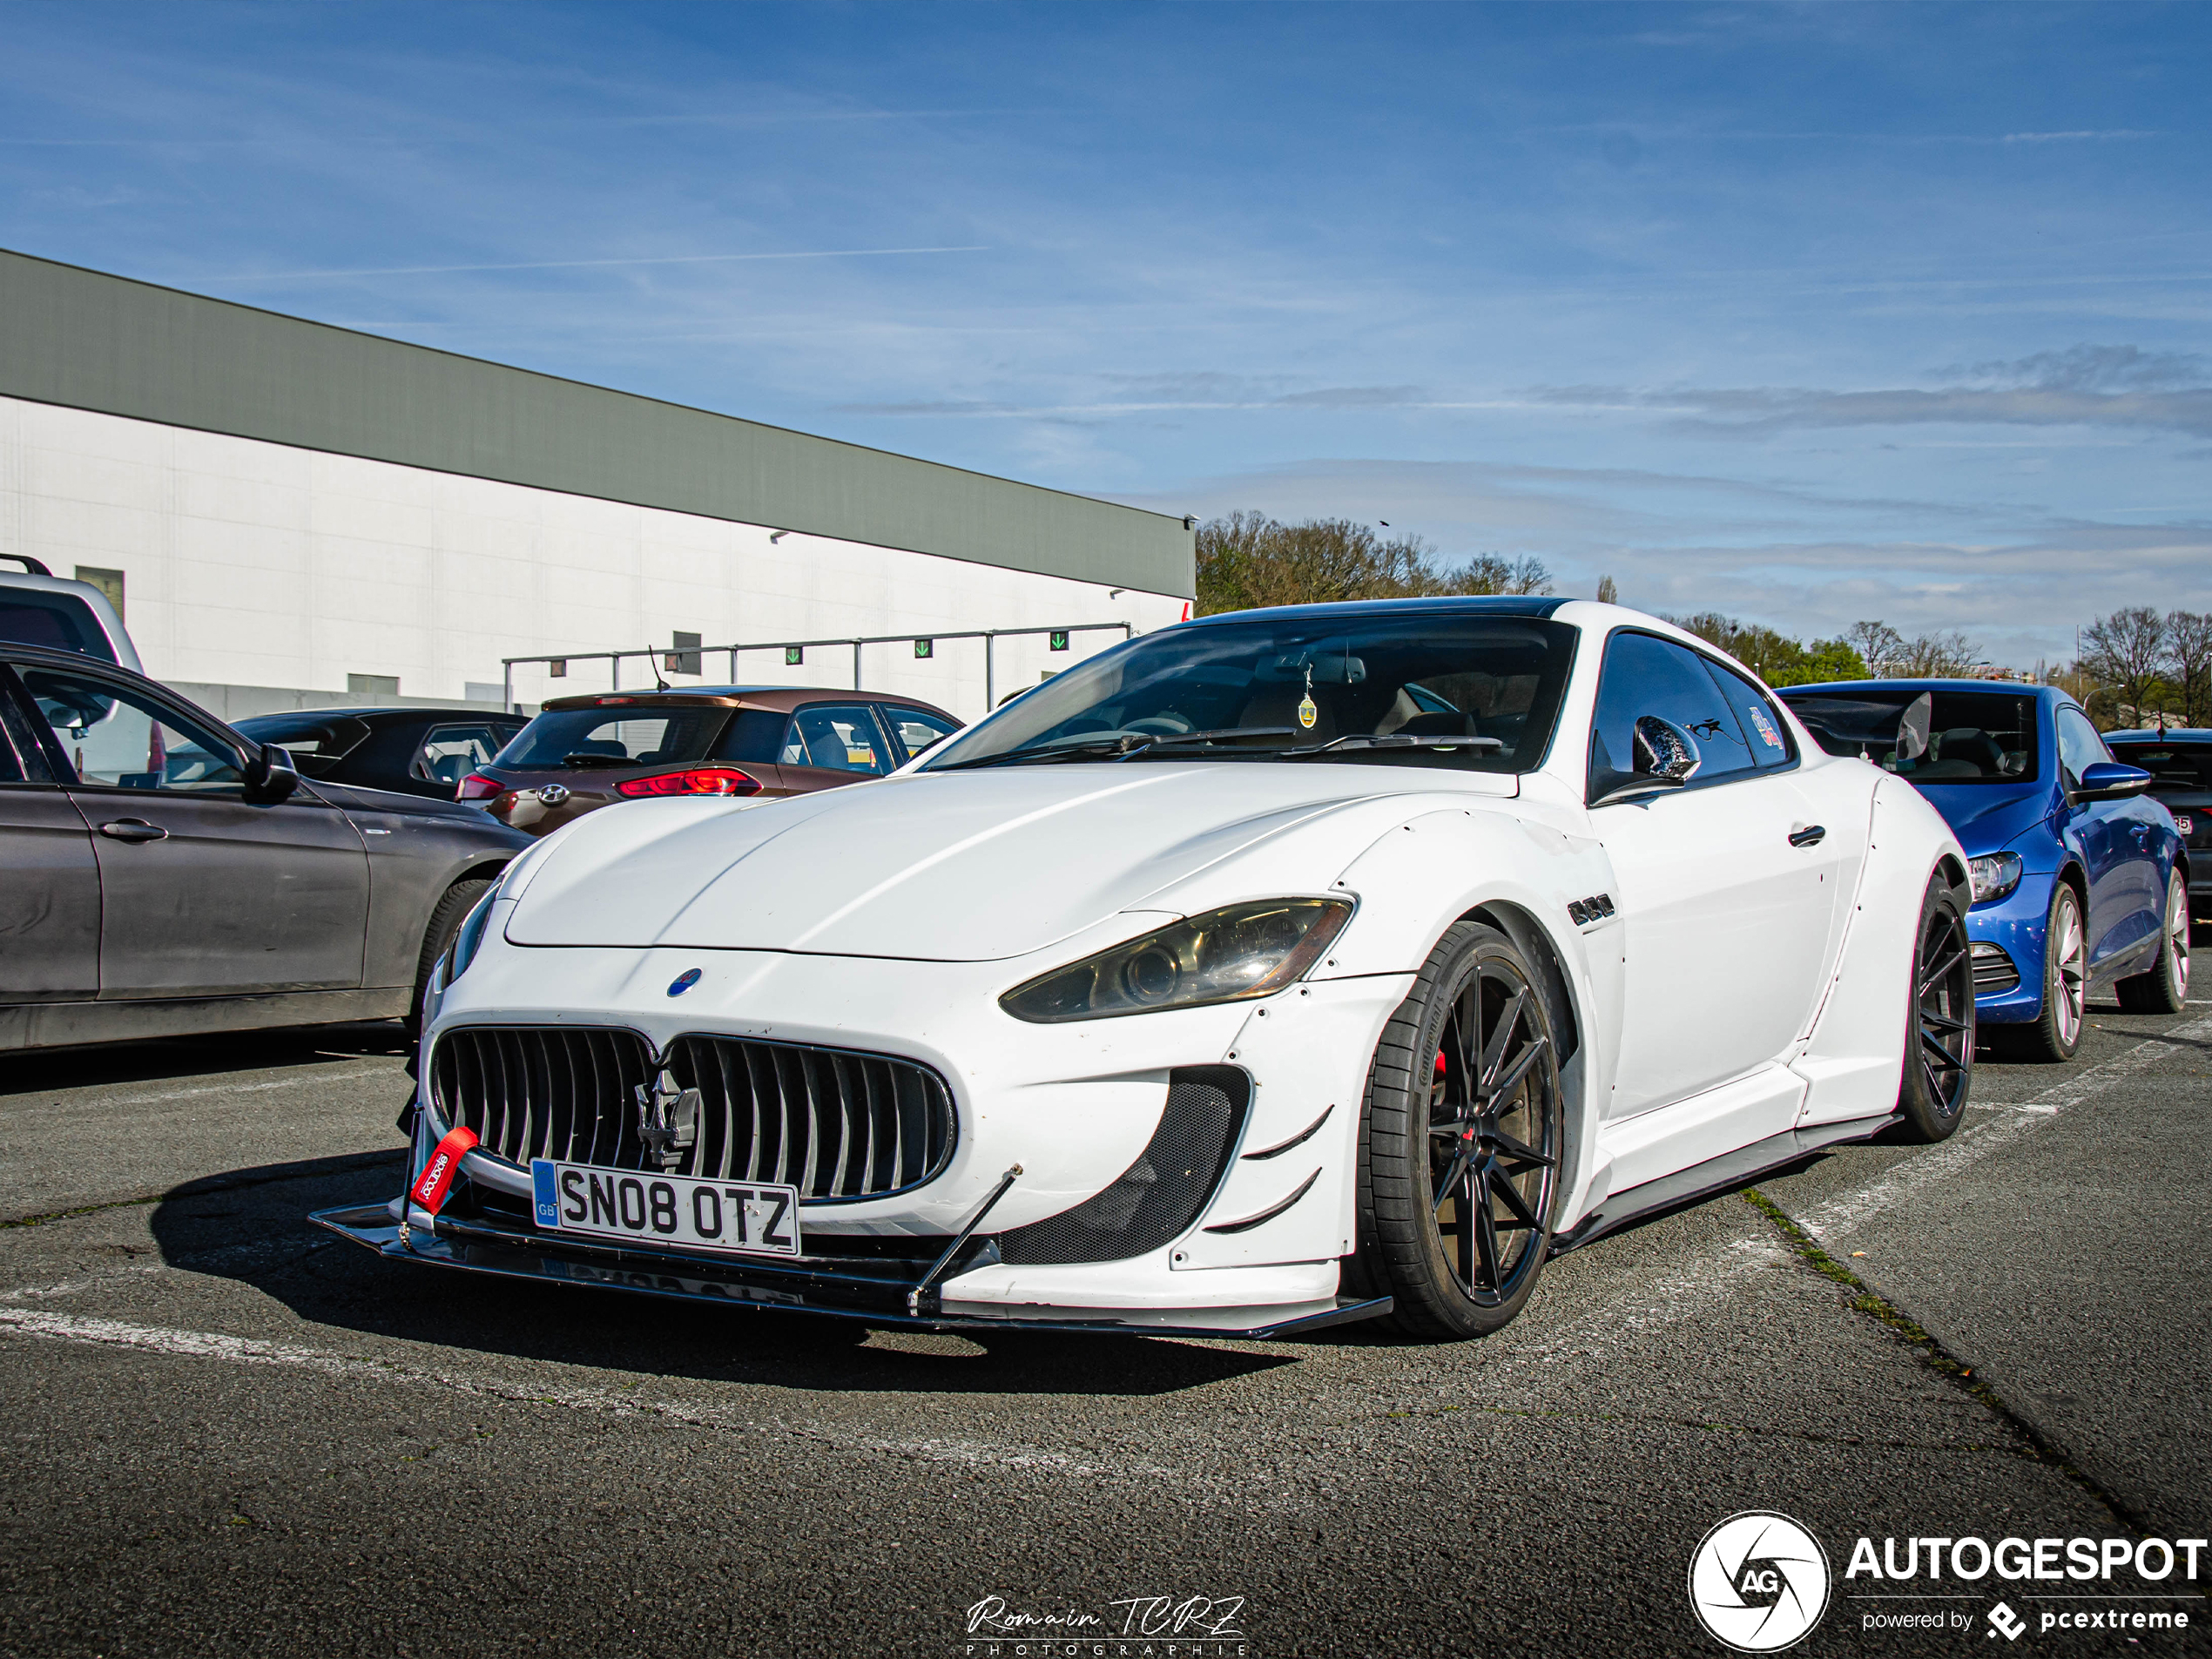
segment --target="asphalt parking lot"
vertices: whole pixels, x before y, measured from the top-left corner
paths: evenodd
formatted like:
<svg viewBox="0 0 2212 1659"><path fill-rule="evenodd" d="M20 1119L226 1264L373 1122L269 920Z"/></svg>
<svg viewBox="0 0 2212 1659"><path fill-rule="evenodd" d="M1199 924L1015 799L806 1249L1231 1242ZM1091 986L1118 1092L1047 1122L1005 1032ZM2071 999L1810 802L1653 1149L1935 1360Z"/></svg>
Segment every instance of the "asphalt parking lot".
<svg viewBox="0 0 2212 1659"><path fill-rule="evenodd" d="M968 1609L995 1595L1008 1618L1210 1607L1235 1643L1127 1646L1163 1655L1720 1653L1688 1610L1684 1567L1702 1534L1732 1511L1771 1507L1797 1517L1842 1561L1858 1535L2206 1535L2212 1528L2212 1315L2206 1307L2212 1004L2167 1019L2098 1010L2078 1060L2064 1068L1984 1062L1966 1128L1943 1148L1844 1147L1743 1196L1713 1200L1554 1262L1528 1314L1498 1339L1456 1347L1404 1346L1357 1328L1273 1344L921 1335L399 1269L305 1225L308 1209L387 1197L401 1177L394 1114L408 1092L394 1026L11 1057L0 1097L0 1390L9 1439L0 1645L5 1654L961 1655L990 1652ZM1839 1581L1829 1615L1799 1651L2202 1650L2211 1608L2188 1635L2038 1635L1992 1649L1983 1593L1956 1635L1868 1634L1858 1581ZM2074 1585L2006 1586L2024 1613Z"/></svg>

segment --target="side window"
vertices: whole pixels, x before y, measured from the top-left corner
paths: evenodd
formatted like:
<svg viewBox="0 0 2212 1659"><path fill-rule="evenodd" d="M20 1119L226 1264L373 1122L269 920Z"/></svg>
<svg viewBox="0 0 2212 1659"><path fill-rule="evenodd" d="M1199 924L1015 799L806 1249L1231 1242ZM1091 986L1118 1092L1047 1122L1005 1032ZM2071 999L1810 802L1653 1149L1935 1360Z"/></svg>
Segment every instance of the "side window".
<svg viewBox="0 0 2212 1659"><path fill-rule="evenodd" d="M503 734L489 724L439 725L429 730L410 765L410 774L420 780L456 786L470 772L489 763L502 745Z"/></svg>
<svg viewBox="0 0 2212 1659"><path fill-rule="evenodd" d="M880 704L878 711L890 728L900 749L900 762L909 760L930 745L960 729L956 723L919 710Z"/></svg>
<svg viewBox="0 0 2212 1659"><path fill-rule="evenodd" d="M0 640L78 651L107 662L116 661L114 650L91 609L79 597L61 590L10 588L0 589Z"/></svg>
<svg viewBox="0 0 2212 1659"><path fill-rule="evenodd" d="M24 670L23 682L81 782L129 789L236 794L243 786L237 759L226 743L142 694L106 682L40 668Z"/></svg>
<svg viewBox="0 0 2212 1659"><path fill-rule="evenodd" d="M2056 717L2057 734L2062 765L2069 783L2078 783L2086 766L2111 759L2108 751L2094 726L2079 710L2069 706L2058 709Z"/></svg>
<svg viewBox="0 0 2212 1659"><path fill-rule="evenodd" d="M1786 727L1766 695L1750 680L1724 665L1709 659L1701 659L1736 716L1753 765L1764 768L1784 765L1794 758Z"/></svg>
<svg viewBox="0 0 2212 1659"><path fill-rule="evenodd" d="M1737 718L1698 654L1651 635L1619 631L1607 645L1592 734L1589 768L1593 795L1608 774L1624 774L1635 771L1635 721L1647 715L1656 715L1687 732L1697 746L1701 762L1696 782L1752 769L1755 759Z"/></svg>
<svg viewBox="0 0 2212 1659"><path fill-rule="evenodd" d="M785 748L789 717L778 711L741 707L725 732L716 751L716 759L739 763L776 764Z"/></svg>
<svg viewBox="0 0 2212 1659"><path fill-rule="evenodd" d="M879 775L892 770L870 710L865 705L815 705L800 709L792 716L779 759L784 764Z"/></svg>

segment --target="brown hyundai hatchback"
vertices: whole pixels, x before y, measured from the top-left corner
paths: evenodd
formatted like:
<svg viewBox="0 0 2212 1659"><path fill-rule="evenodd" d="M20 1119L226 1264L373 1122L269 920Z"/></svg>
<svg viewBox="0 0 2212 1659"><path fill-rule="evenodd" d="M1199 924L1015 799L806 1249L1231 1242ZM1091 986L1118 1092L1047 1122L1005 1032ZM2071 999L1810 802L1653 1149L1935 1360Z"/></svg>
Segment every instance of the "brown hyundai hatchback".
<svg viewBox="0 0 2212 1659"><path fill-rule="evenodd" d="M910 698L855 691L732 686L666 691L611 692L551 700L489 764L460 782L457 799L479 803L502 823L540 836L594 809L628 799L691 795L787 796L845 785L886 774L957 729L961 723L938 708Z"/></svg>

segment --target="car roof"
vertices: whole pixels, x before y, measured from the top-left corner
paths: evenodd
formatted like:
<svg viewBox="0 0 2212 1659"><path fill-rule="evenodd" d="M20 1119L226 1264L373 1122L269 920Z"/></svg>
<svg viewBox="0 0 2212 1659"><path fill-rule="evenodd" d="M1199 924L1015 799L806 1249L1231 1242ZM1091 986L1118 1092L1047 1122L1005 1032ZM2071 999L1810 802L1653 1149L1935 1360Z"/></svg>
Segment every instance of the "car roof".
<svg viewBox="0 0 2212 1659"><path fill-rule="evenodd" d="M469 707L429 705L417 706L335 706L293 710L271 710L239 718L241 728L246 722L273 718L303 719L345 718L362 719L371 724L393 723L407 718L428 718L458 721L487 719L526 722L529 717L507 711Z"/></svg>
<svg viewBox="0 0 2212 1659"><path fill-rule="evenodd" d="M1399 599L1351 601L1271 607L1219 613L1175 625L1181 628L1278 619L1345 618L1371 617L1379 613L1455 613L1548 618L1570 601L1561 597L1531 596L1442 596Z"/></svg>
<svg viewBox="0 0 2212 1659"><path fill-rule="evenodd" d="M610 706L752 706L786 713L803 704L819 701L859 702L913 707L955 718L921 698L897 694L843 688L748 685L724 685L654 691L610 691L549 699L543 706L543 712L570 711Z"/></svg>
<svg viewBox="0 0 2212 1659"><path fill-rule="evenodd" d="M1877 689L2000 693L2038 696L2049 700L2074 701L2061 688L2026 683L1964 678L1871 678L1811 684L1775 688L1775 694L1786 700L1797 695L1824 694Z"/></svg>

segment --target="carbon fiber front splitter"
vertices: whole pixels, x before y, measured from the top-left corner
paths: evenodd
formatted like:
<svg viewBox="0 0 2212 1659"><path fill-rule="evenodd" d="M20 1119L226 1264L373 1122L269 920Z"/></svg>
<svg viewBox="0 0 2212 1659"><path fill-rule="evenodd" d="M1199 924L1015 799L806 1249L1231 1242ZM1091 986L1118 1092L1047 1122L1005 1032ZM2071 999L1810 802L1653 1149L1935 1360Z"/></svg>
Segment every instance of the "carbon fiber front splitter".
<svg viewBox="0 0 2212 1659"><path fill-rule="evenodd" d="M1282 1337L1387 1313L1392 1298L1335 1298L1305 1304L1258 1307L1168 1309L942 1304L910 1313L905 1305L907 1283L820 1264L792 1268L651 1255L631 1251L552 1250L525 1236L496 1237L473 1225L440 1222L435 1236L416 1226L403 1232L385 1205L317 1211L311 1221L388 1258L496 1276L620 1290L686 1301L818 1314L932 1331L1022 1330L1094 1334L1149 1335L1261 1339Z"/></svg>

